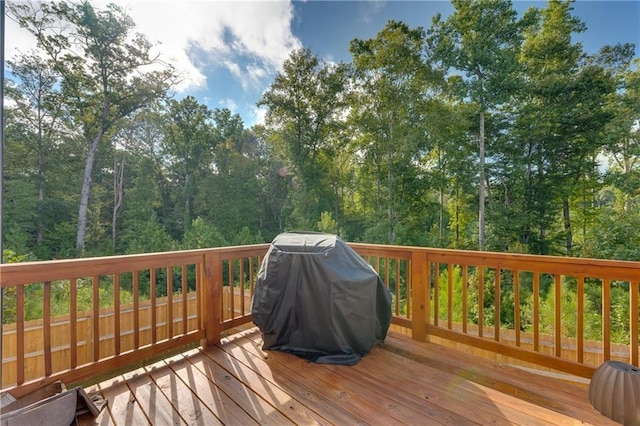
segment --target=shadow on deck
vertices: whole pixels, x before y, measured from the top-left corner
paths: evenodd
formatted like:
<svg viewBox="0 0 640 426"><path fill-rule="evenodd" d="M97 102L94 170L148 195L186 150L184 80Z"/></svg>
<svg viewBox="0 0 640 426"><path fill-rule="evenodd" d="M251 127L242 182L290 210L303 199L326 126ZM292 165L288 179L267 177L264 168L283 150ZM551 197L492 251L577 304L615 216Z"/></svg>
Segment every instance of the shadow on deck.
<svg viewBox="0 0 640 426"><path fill-rule="evenodd" d="M489 361L433 344L416 342L391 331L384 345L376 347L354 367L313 364L286 353L261 350L261 336L256 328L226 338L221 345L205 349L195 349L93 386L87 391L99 391L110 403L97 419L83 417L81 424L147 424L162 425L177 424L200 425L223 424L243 425L254 424L373 424L377 425L406 424L530 424L616 424L596 411L588 402L587 390L558 380Z"/></svg>

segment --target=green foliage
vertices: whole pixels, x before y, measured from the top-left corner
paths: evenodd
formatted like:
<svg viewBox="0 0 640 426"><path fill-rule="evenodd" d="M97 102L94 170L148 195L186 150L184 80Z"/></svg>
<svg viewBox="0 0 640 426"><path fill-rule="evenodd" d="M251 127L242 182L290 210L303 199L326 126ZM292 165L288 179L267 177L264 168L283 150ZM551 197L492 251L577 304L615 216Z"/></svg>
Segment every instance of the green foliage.
<svg viewBox="0 0 640 426"><path fill-rule="evenodd" d="M337 222L333 218L331 212L322 212L320 221L317 224L317 229L321 232L333 234L339 234L338 226Z"/></svg>
<svg viewBox="0 0 640 426"><path fill-rule="evenodd" d="M181 247L183 249L209 248L212 247L220 247L228 245L228 244L216 227L209 224L202 218L198 217L193 222L184 236Z"/></svg>
<svg viewBox="0 0 640 426"><path fill-rule="evenodd" d="M39 51L25 52L9 63L13 80L7 86L5 165L4 246L27 257L8 253L7 261L155 251L263 243L286 229L313 230L335 233L350 241L470 249L480 247L498 251L567 255L632 260L640 260L640 127L640 62L631 43L603 47L597 55L588 56L571 36L586 29L572 13L570 1L552 1L519 17L507 0L453 1L454 12L444 20L437 15L426 29L391 20L373 38L351 41L352 63L329 64L307 49L293 51L258 104L266 108L266 124L245 128L240 116L227 109L212 110L194 98L163 99L175 76L171 67L131 76L130 69L149 69L151 46L143 36L131 38L136 26L121 8L111 5L101 10L88 3L42 3L39 15L22 3L10 3L11 15L37 38ZM481 284L477 270L470 268L468 321L479 321L478 290L482 288L484 325L494 324L495 271L485 268ZM585 287L585 336L597 338L601 332L601 283L588 281ZM613 283L612 324L616 341L628 339L624 318L629 314L625 283ZM509 328L515 324L511 273L502 271L500 278L501 323ZM571 337L577 303L574 280L562 282L563 333ZM554 327L553 278L540 277L541 329ZM532 322L532 273L520 274L521 328L529 330ZM37 318L43 287L29 287L28 318ZM457 267L452 276L455 321L460 319L461 276ZM447 271L438 271L441 314L447 297ZM64 283L51 283L56 305L66 305ZM166 294L166 272L157 272L157 294ZM140 293L149 297L149 274L140 274ZM89 304L91 293L79 282L79 298ZM101 302L111 296L107 281L100 283ZM403 282L397 299L404 313L407 301ZM63 32L53 38L48 28L59 23ZM122 276L123 289L131 291L131 277ZM193 287L196 270L188 270L189 287ZM71 42L82 41L85 50L72 49Z"/></svg>
<svg viewBox="0 0 640 426"><path fill-rule="evenodd" d="M146 223L138 224L130 229L125 237L128 241L128 253L134 254L135 253L162 252L175 249L176 245L174 241L162 226L155 221L150 221Z"/></svg>

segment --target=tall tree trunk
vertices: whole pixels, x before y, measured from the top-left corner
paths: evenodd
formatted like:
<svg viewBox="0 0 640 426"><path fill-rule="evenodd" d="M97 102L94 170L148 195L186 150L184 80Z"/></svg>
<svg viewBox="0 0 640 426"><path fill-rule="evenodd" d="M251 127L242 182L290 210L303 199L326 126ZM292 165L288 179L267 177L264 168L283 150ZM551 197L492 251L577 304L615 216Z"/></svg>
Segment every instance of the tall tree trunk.
<svg viewBox="0 0 640 426"><path fill-rule="evenodd" d="M44 166L47 161L41 151L39 160L38 179L37 186L38 194L37 209L36 216L37 214L36 235L36 243L39 247L42 244L44 236L44 223L43 219L45 184L46 179L45 178Z"/></svg>
<svg viewBox="0 0 640 426"><path fill-rule="evenodd" d="M113 185L114 195L114 204L112 218L112 250L114 254L116 251L117 223L118 216L122 206L124 187L124 157L119 166L114 158L114 181Z"/></svg>
<svg viewBox="0 0 640 426"><path fill-rule="evenodd" d="M480 111L480 125L479 148L479 250L484 250L485 236L485 134L484 111Z"/></svg>
<svg viewBox="0 0 640 426"><path fill-rule="evenodd" d="M444 192L442 188L440 188L439 191L440 204L439 209L439 241L440 247L443 247L444 233Z"/></svg>
<svg viewBox="0 0 640 426"><path fill-rule="evenodd" d="M572 256L573 237L572 233L570 215L569 201L568 196L563 196L563 210L564 224L566 239L566 243L567 255Z"/></svg>
<svg viewBox="0 0 640 426"><path fill-rule="evenodd" d="M76 249L80 255L84 251L85 245L85 239L87 223L88 205L92 182L92 171L95 161L98 146L103 135L102 129L91 142L89 145L83 177L80 202L78 214L78 220L76 244Z"/></svg>

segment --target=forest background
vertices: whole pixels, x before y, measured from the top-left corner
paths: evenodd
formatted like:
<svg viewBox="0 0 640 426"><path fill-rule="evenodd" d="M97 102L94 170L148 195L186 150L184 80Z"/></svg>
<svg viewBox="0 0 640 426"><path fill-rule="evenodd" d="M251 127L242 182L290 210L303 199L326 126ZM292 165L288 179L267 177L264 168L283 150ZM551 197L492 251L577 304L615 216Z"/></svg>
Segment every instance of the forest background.
<svg viewBox="0 0 640 426"><path fill-rule="evenodd" d="M152 46L124 10L113 4L99 10L90 3L8 3L9 15L36 37L39 49L23 53L7 64L15 79L6 81L3 229L5 262L151 252L267 242L283 230L308 230L335 233L347 241L629 260L640 259L640 62L631 43L603 46L598 54L588 56L571 35L587 29L572 13L571 1L551 1L543 8L531 8L519 18L510 1L486 0L472 2L453 0L454 13L448 17L434 16L430 28L413 28L392 20L373 39L350 41L351 63L328 63L304 48L293 51L258 104L268 109L265 124L246 128L240 116L227 109L210 109L190 96L178 100L171 93L181 76L169 65L150 54Z"/></svg>
<svg viewBox="0 0 640 426"><path fill-rule="evenodd" d="M351 241L635 260L640 257L639 158L640 79L634 44L603 46L598 55L585 55L580 43L573 43L570 35L587 29L571 12L571 2L552 1L544 8L532 8L519 19L508 0L475 2L454 1L455 12L446 19L436 16L427 30L391 21L372 39L351 41L352 63L324 63L307 49L294 50L259 103L267 108L266 124L245 128L241 118L227 109L211 110L192 97L171 98L171 88L181 79L172 67L149 55L151 45L123 10L113 4L100 11L89 3L9 3L9 15L37 37L39 51L25 52L8 64L15 81L8 80L5 132L4 248L33 259L148 252L269 241L285 228L334 232Z"/></svg>

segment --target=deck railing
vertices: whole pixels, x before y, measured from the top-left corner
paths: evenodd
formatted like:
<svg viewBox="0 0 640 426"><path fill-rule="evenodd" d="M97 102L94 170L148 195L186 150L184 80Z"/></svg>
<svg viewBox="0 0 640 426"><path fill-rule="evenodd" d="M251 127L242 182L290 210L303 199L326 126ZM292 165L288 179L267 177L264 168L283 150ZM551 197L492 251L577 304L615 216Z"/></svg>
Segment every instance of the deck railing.
<svg viewBox="0 0 640 426"><path fill-rule="evenodd" d="M55 380L72 383L188 345L217 343L224 333L251 322L250 302L259 267L268 245L258 245L123 256L0 265L0 282L4 292L2 347L2 387L18 396ZM588 378L602 361L615 358L638 366L638 307L640 263L364 244L351 244L378 272L392 294L393 323L408 330L418 340L445 339L549 368ZM626 342L612 342L612 324L626 327ZM612 321L612 288L629 309L617 310ZM595 322L600 329L599 339L586 339L585 327ZM594 290L599 302L596 312L585 302L594 298Z"/></svg>

